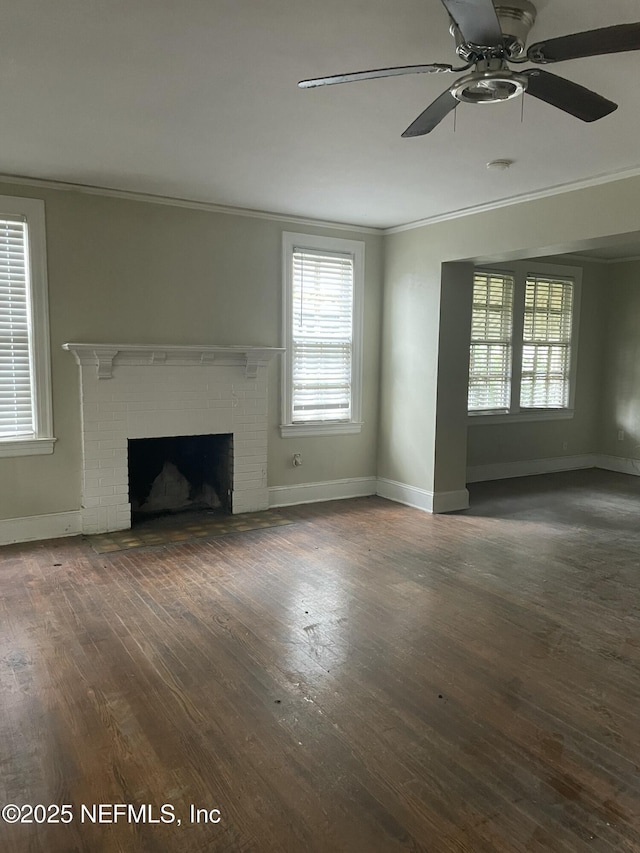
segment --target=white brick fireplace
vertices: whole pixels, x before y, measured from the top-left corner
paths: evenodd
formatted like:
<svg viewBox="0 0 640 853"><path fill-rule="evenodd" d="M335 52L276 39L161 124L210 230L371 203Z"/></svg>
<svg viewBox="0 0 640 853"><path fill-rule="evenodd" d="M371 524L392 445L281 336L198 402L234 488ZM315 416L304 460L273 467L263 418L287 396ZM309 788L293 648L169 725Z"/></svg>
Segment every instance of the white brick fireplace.
<svg viewBox="0 0 640 853"><path fill-rule="evenodd" d="M128 439L200 435L229 434L233 436L232 506L234 514L268 508L267 477L267 364L282 349L255 347L174 346L66 343L63 349L73 352L80 367L82 424L82 533L97 533L129 528L131 524L128 475Z"/></svg>

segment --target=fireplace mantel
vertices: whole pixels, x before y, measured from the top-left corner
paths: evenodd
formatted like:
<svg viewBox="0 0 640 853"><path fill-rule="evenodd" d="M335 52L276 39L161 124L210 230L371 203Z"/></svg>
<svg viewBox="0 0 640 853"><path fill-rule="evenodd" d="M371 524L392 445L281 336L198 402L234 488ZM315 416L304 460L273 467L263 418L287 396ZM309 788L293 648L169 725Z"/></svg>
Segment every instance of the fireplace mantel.
<svg viewBox="0 0 640 853"><path fill-rule="evenodd" d="M276 355L284 352L283 348L248 346L174 345L142 344L81 343L63 343L63 349L72 352L81 366L96 366L98 379L112 379L114 363L143 366L152 365L183 366L208 365L224 366L237 365L243 366L246 378L255 378L259 367L267 364Z"/></svg>

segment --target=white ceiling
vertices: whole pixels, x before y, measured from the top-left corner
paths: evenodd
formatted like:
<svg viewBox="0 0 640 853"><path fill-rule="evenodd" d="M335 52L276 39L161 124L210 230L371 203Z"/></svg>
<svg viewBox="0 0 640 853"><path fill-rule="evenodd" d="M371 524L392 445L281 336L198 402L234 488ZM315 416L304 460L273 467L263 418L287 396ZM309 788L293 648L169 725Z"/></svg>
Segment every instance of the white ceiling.
<svg viewBox="0 0 640 853"><path fill-rule="evenodd" d="M399 77L299 91L298 79L367 68L429 62L456 63L446 12L438 0L99 0L22 0L4 4L0 21L0 172L188 199L369 226L388 227L640 166L640 84L640 52L556 64L552 69L620 103L617 113L588 125L528 96L521 124L519 100L496 105L460 105L454 134L452 115L429 136L402 140L401 131L454 79L447 75ZM638 0L608 0L607 4L577 0L538 0L539 16L529 41L640 19ZM508 172L488 171L484 164L500 157L516 161Z"/></svg>

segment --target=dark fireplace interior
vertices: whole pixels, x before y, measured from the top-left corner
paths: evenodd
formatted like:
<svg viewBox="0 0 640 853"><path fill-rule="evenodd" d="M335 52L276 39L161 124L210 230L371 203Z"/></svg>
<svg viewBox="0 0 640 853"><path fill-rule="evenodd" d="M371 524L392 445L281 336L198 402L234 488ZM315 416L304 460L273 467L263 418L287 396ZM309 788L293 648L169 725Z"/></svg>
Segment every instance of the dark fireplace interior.
<svg viewBox="0 0 640 853"><path fill-rule="evenodd" d="M233 458L231 434L183 436L157 438L129 439L128 444L129 497L131 503L133 523L149 516L199 510L217 510L228 513L232 512L232 498Z"/></svg>

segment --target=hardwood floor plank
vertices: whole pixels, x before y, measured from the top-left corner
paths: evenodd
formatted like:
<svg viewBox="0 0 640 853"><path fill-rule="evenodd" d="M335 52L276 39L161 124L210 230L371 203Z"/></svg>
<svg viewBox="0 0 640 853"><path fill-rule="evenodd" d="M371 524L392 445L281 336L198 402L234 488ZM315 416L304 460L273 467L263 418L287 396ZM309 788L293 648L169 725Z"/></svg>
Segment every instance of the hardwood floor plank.
<svg viewBox="0 0 640 853"><path fill-rule="evenodd" d="M80 538L6 547L0 553L0 788L3 803L72 803L75 817L70 825L0 824L0 849L18 853L177 851L329 853L512 853L640 850L640 531L637 527L640 481L595 470L473 485L470 511L434 517L375 497L290 508L290 525L168 546L97 554ZM91 822L90 809L97 803L143 806L145 821ZM220 810L220 824L190 822L190 806ZM163 823L159 816L165 803L182 823Z"/></svg>

